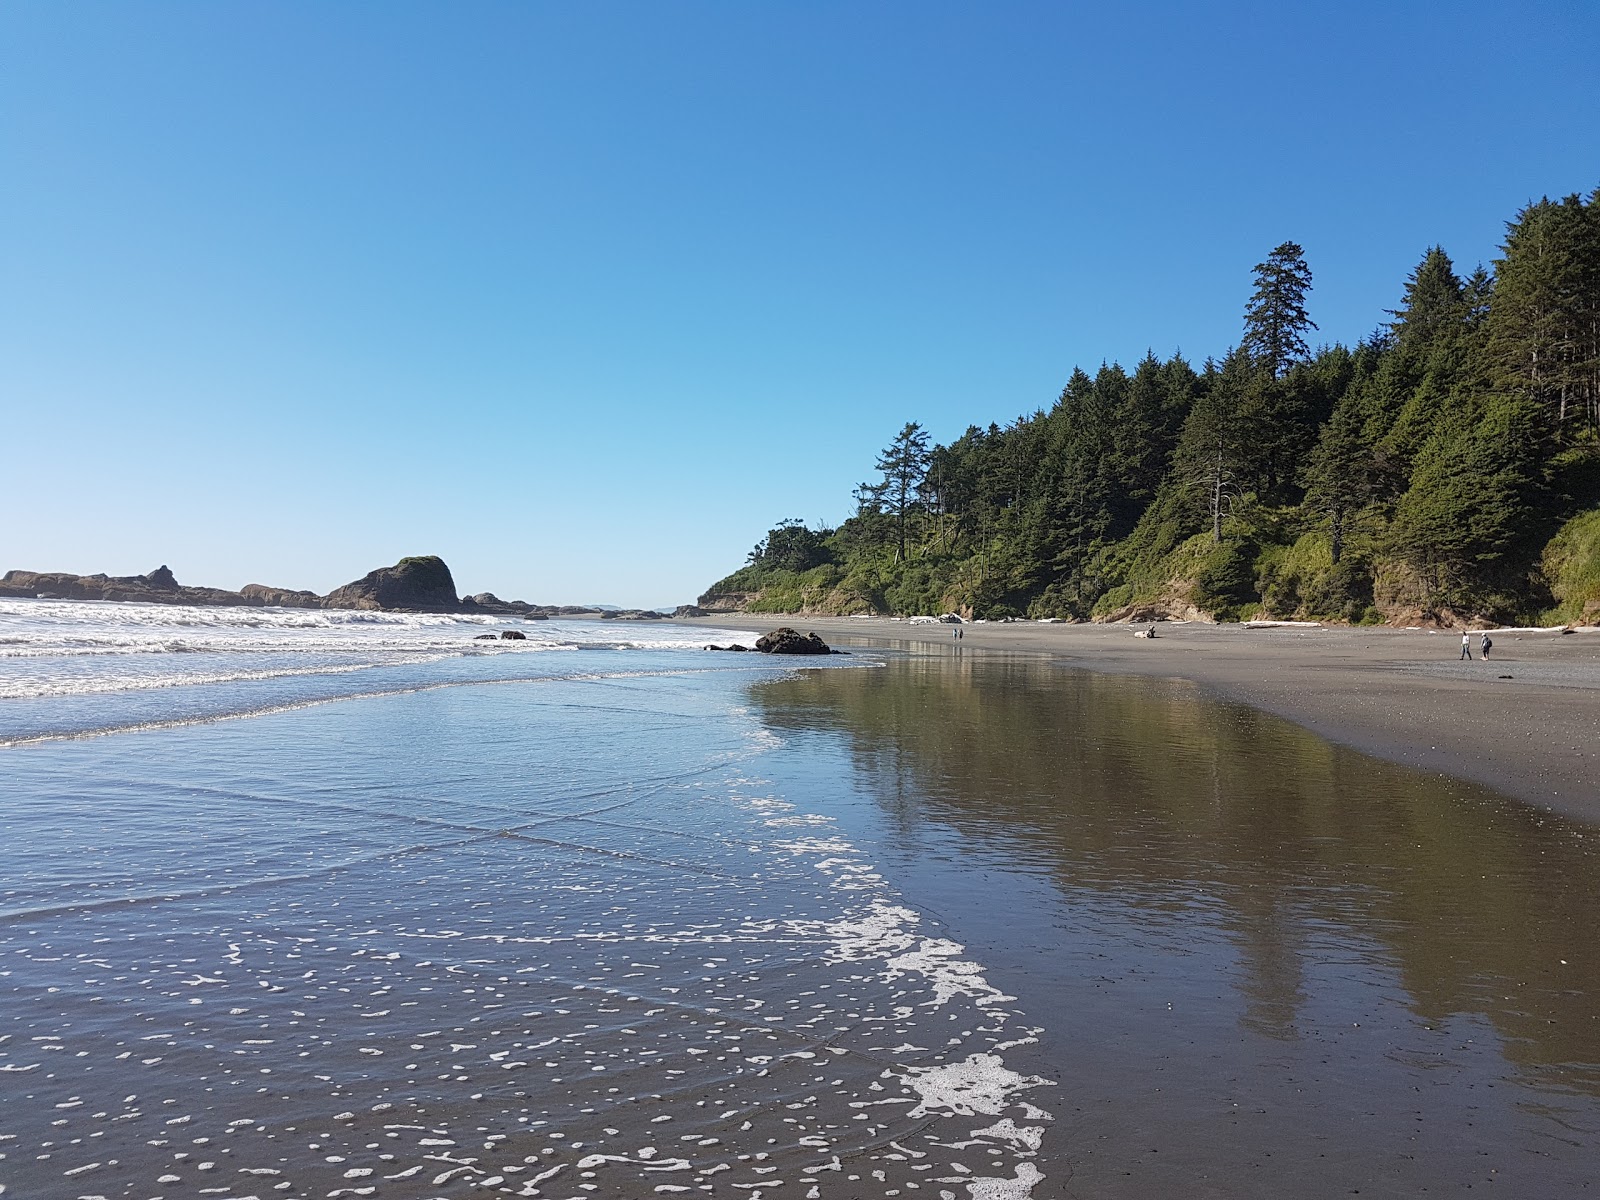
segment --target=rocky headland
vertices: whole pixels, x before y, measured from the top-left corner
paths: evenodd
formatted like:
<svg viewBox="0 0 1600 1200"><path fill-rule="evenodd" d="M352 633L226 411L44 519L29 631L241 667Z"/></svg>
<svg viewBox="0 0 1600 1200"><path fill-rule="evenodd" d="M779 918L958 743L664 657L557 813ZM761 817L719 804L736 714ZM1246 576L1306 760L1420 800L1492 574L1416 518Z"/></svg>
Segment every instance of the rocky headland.
<svg viewBox="0 0 1600 1200"><path fill-rule="evenodd" d="M180 584L166 564L142 576L74 575L70 573L9 570L0 580L0 596L49 599L133 602L180 605L266 607L505 615L534 621L558 617L618 620L661 620L664 614L649 610L621 610L574 606L538 605L518 600L502 600L489 591L460 598L448 565L438 556L405 557L392 567L382 567L325 595L252 583L236 591Z"/></svg>

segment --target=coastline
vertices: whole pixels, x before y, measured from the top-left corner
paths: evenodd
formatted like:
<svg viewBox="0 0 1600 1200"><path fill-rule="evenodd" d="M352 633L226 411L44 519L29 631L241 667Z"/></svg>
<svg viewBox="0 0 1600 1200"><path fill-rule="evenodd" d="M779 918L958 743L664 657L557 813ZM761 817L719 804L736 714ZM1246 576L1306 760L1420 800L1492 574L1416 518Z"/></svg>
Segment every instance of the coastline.
<svg viewBox="0 0 1600 1200"><path fill-rule="evenodd" d="M965 624L958 642L947 625L918 625L890 618L805 617L732 613L674 621L689 626L767 630L785 625L818 633L836 648L889 648L934 655L1005 653L1045 657L1068 668L1190 681L1214 696L1286 718L1329 740L1415 769L1483 784L1540 809L1600 825L1600 636L1593 633L1507 632L1495 634L1491 661L1460 662L1458 632L1362 627L1247 629L1241 625L1162 623L1154 640L1136 639L1130 625Z"/></svg>

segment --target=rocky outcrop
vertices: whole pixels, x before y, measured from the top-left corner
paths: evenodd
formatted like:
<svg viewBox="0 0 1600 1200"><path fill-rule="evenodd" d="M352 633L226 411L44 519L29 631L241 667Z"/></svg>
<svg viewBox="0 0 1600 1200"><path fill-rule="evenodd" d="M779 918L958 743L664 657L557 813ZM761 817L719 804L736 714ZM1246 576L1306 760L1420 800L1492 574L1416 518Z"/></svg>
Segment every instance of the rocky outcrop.
<svg viewBox="0 0 1600 1200"><path fill-rule="evenodd" d="M769 654L824 655L830 654L831 650L816 633L802 634L792 628L781 627L759 637L755 645L756 650Z"/></svg>
<svg viewBox="0 0 1600 1200"><path fill-rule="evenodd" d="M113 577L102 574L79 576L63 573L47 573L13 570L0 579L0 595L34 598L42 595L58 599L137 602L182 605L260 605L260 601L252 600L237 592L205 587L187 587L180 585L166 564L143 576Z"/></svg>
<svg viewBox="0 0 1600 1200"><path fill-rule="evenodd" d="M81 576L68 573L10 570L0 580L0 597L157 603L161 604L488 614L538 622L554 616L627 621L651 621L667 619L661 611L602 609L590 606L540 606L517 600L502 600L489 591L458 599L451 570L438 556L406 557L392 567L381 568L322 597L314 592L250 583L238 591L181 585L165 564L142 576L113 577L102 574Z"/></svg>
<svg viewBox="0 0 1600 1200"><path fill-rule="evenodd" d="M695 605L681 605L676 608L672 614L673 618L684 618L703 617L707 615L706 611Z"/></svg>
<svg viewBox="0 0 1600 1200"><path fill-rule="evenodd" d="M239 591L246 603L274 607L319 608L323 607L323 598L316 593L306 590L294 590L278 588L259 584L247 584Z"/></svg>
<svg viewBox="0 0 1600 1200"><path fill-rule="evenodd" d="M1139 623L1168 620L1211 622L1213 618L1210 614L1183 600L1172 599L1141 603L1129 604L1104 613L1096 614L1093 619L1097 623Z"/></svg>
<svg viewBox="0 0 1600 1200"><path fill-rule="evenodd" d="M549 618L547 612L539 606L516 600L506 601L499 598L490 591L463 598L460 602L461 609L468 611L519 617L526 620L544 620Z"/></svg>
<svg viewBox="0 0 1600 1200"><path fill-rule="evenodd" d="M502 640L508 640L521 641L526 640L526 635L520 631L514 630L503 630L498 637Z"/></svg>
<svg viewBox="0 0 1600 1200"><path fill-rule="evenodd" d="M760 592L743 592L711 593L707 592L698 598L696 605L701 611L700 615L707 615L742 612L759 596Z"/></svg>
<svg viewBox="0 0 1600 1200"><path fill-rule="evenodd" d="M395 566L372 571L361 579L337 588L325 598L324 606L330 608L362 610L432 612L450 612L462 608L450 570L441 558L432 555L402 558Z"/></svg>

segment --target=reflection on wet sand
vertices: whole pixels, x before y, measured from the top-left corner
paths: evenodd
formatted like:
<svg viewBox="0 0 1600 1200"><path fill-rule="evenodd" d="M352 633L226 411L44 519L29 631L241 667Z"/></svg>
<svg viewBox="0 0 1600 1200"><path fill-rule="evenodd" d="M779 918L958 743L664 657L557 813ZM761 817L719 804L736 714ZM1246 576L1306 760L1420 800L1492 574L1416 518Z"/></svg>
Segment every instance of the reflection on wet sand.
<svg viewBox="0 0 1600 1200"><path fill-rule="evenodd" d="M1039 660L959 657L897 659L884 671L819 672L754 688L764 719L777 730L839 739L906 852L900 869L935 874L954 856L994 877L962 915L943 910L974 941L1013 942L1023 1003L1057 1030L1080 1029L1079 1043L1058 1047L1064 1083L1123 1115L1102 1137L1157 1141L1179 1102L1134 1096L1144 1086L1207 1104L1213 1075L1272 1099L1254 1133L1231 1126L1219 1144L1191 1112L1183 1114L1193 1167L1273 1158L1303 1188L1289 1141L1329 1139L1363 1165L1349 1180L1369 1194L1412 1194L1442 1162L1507 1183L1507 1168L1471 1158L1502 1151L1540 1194L1558 1194L1600 1170L1595 1133L1600 1124L1600 954L1595 954L1596 831L1443 777L1428 777L1360 755L1258 711L1211 701L1190 685L1071 671ZM1048 883L1049 911L1023 904L1028 881ZM1382 1120L1385 1100L1412 1127L1401 1140ZM1348 1193L1329 1174L1306 1195ZM1372 1154L1410 1160L1388 1170ZM1086 1023L1102 1049L1082 1046ZM1218 1193L1243 1195L1235 1178Z"/></svg>

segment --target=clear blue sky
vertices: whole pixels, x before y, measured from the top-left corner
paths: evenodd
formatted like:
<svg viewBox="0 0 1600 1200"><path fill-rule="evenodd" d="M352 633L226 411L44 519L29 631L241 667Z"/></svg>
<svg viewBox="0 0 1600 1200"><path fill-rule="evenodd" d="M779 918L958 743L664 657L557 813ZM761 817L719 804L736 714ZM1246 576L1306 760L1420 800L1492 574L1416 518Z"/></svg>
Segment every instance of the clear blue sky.
<svg viewBox="0 0 1600 1200"><path fill-rule="evenodd" d="M140 573L166 561L185 582L329 588L409 553L443 554L462 588L543 602L677 603L732 568L777 518L842 520L876 453L908 419L942 440L1052 404L1072 368L1180 350L1197 362L1237 341L1252 265L1285 238L1302 242L1316 279L1310 308L1325 340L1353 342L1376 326L1427 245L1441 242L1464 269L1493 258L1506 220L1528 199L1600 186L1600 3L1568 2L1327 5L1156 3L84 3L14 0L0 8L0 410L5 482L0 567Z"/></svg>

